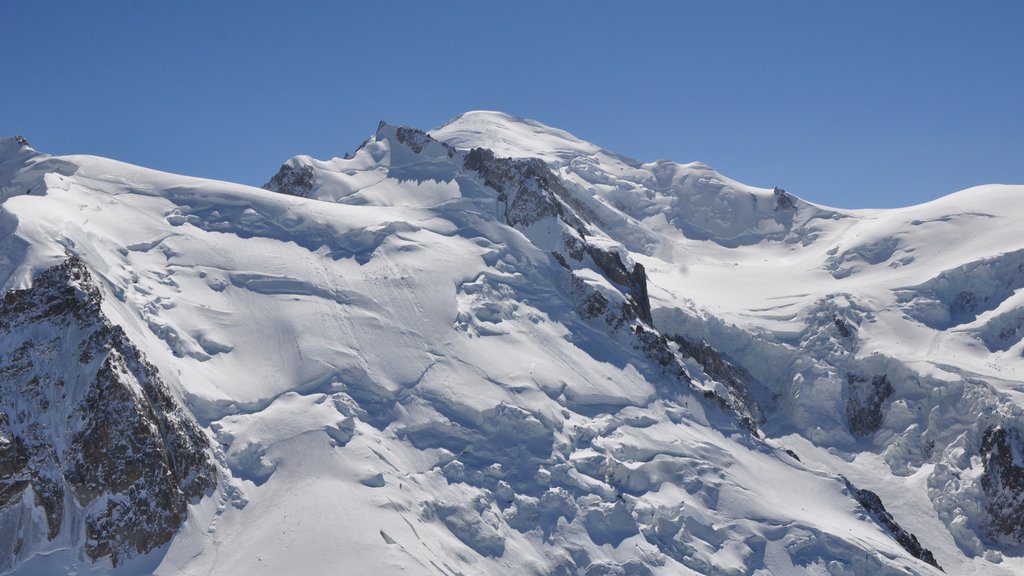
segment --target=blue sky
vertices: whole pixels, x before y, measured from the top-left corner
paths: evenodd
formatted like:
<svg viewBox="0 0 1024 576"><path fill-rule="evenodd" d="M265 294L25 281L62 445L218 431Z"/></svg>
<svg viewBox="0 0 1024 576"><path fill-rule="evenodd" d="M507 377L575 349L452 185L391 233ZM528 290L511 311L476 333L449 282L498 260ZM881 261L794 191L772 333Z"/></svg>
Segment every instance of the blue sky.
<svg viewBox="0 0 1024 576"><path fill-rule="evenodd" d="M758 186L781 186L809 200L841 207L887 207L915 204L979 183L1024 183L1024 2L825 1L785 2L271 2L106 2L0 2L0 73L0 135L23 134L42 152L102 155L163 170L260 185L296 153L326 158L350 151L373 132L379 119L430 129L469 109L496 109L546 122L610 149L643 160L704 161L730 177Z"/></svg>

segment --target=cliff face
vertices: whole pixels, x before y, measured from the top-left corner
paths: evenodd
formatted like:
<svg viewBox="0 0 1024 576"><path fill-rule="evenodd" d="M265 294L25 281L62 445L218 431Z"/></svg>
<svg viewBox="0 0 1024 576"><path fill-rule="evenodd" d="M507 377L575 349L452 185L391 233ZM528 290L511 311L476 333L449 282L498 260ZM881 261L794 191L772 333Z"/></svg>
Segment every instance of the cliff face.
<svg viewBox="0 0 1024 576"><path fill-rule="evenodd" d="M101 295L81 260L74 256L38 276L30 289L9 291L0 304L1 359L0 371L0 569L6 569L30 555L53 546L79 546L92 561L107 556L115 567L123 559L150 551L169 541L186 517L187 502L212 490L216 480L205 436L169 392L158 373L120 329L109 322L100 310Z"/></svg>
<svg viewBox="0 0 1024 576"><path fill-rule="evenodd" d="M981 451L981 455L984 467L981 483L986 500L986 508L991 518L990 531L997 537L1007 537L1017 542L1024 541L1024 460L1021 456L1024 451L1024 442L1018 429L1001 426L992 426L984 433Z"/></svg>
<svg viewBox="0 0 1024 576"><path fill-rule="evenodd" d="M314 173L312 167L308 166L296 166L285 163L280 169L263 187L268 190L300 197L308 197L314 186Z"/></svg>

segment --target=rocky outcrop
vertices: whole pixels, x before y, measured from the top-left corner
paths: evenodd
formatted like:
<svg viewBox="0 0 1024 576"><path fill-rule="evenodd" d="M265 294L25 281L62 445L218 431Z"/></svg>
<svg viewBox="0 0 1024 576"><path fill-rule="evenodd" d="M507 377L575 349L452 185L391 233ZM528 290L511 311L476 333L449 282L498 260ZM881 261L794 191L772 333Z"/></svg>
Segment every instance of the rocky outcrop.
<svg viewBox="0 0 1024 576"><path fill-rule="evenodd" d="M585 250L608 278L617 284L627 289L636 309L636 316L650 326L654 326L648 293L646 272L642 264L635 263L631 272L629 271L617 252L611 251L588 245Z"/></svg>
<svg viewBox="0 0 1024 576"><path fill-rule="evenodd" d="M850 432L855 436L863 438L874 434L880 427L883 421L882 405L895 391L888 379L887 375L876 375L869 380L861 375L851 374L847 377L848 385L847 414Z"/></svg>
<svg viewBox="0 0 1024 576"><path fill-rule="evenodd" d="M854 332L851 328L849 323L843 318L842 318L837 314L833 314L833 323L838 333L844 338L849 338L853 336Z"/></svg>
<svg viewBox="0 0 1024 576"><path fill-rule="evenodd" d="M6 529L0 536L0 571L32 555L35 547L58 538L82 550L92 561L105 557L115 566L125 558L146 553L170 540L186 518L188 502L210 492L216 481L205 435L167 389L156 368L143 357L121 328L110 324L101 311L101 294L81 260L75 256L37 276L31 288L8 292L0 305L0 331L2 335L0 371L0 520Z"/></svg>
<svg viewBox="0 0 1024 576"><path fill-rule="evenodd" d="M760 386L752 374L743 367L724 358L721 353L705 341L698 343L690 341L680 336L675 335L668 337L678 345L681 351L695 360L703 369L706 374L725 386L729 393L731 407L748 427L753 430L757 424L761 424L765 421L762 412L751 396L751 386Z"/></svg>
<svg viewBox="0 0 1024 576"><path fill-rule="evenodd" d="M915 535L902 528L885 508L881 500L876 493L865 489L858 489L844 477L842 479L845 483L849 492L877 523L884 527L903 548L914 557L942 570L935 559L933 553L928 549L922 546Z"/></svg>
<svg viewBox="0 0 1024 576"><path fill-rule="evenodd" d="M984 432L980 454L982 458L984 471L980 481L985 497L985 506L990 518L989 527L993 537L1008 537L1018 542L1024 542L1024 439L1018 429L1002 426L992 426Z"/></svg>
<svg viewBox="0 0 1024 576"><path fill-rule="evenodd" d="M498 200L504 204L504 221L512 227L528 227L546 218L559 218L574 232L574 236L564 239L567 253L554 255L566 266L565 256L579 260L587 254L608 279L626 290L634 309L630 312L649 326L653 326L645 269L642 264L634 263L631 271L623 261L619 253L592 245L586 241L586 225L571 206L571 196L559 178L539 159L498 158L489 149L475 148L467 154L464 164L466 168L475 172L483 179L484 184L498 192ZM586 315L593 316L593 311L605 307L600 301L585 303Z"/></svg>
<svg viewBox="0 0 1024 576"><path fill-rule="evenodd" d="M294 160L282 165L278 172L267 183L262 186L265 190L301 197L309 197L314 187L315 181L315 176L313 167L309 165L297 165Z"/></svg>
<svg viewBox="0 0 1024 576"><path fill-rule="evenodd" d="M787 193L785 189L776 186L772 191L776 201L774 209L776 212L781 211L795 210L796 206L796 203L793 197Z"/></svg>
<svg viewBox="0 0 1024 576"><path fill-rule="evenodd" d="M404 126L400 126L395 129L395 137L398 142L403 144L410 148L414 153L419 154L428 146L432 144L436 144L441 146L446 150L448 158L454 158L457 150L445 143L437 141L428 134L418 129ZM381 122L378 127L378 135L387 124Z"/></svg>
<svg viewBox="0 0 1024 576"><path fill-rule="evenodd" d="M650 301L648 291L646 270L642 264L635 262L633 268L629 276L629 286L631 295L639 308L639 317L652 326L654 325Z"/></svg>
<svg viewBox="0 0 1024 576"><path fill-rule="evenodd" d="M588 238L588 225L576 212L571 196L558 176L540 159L497 158L490 149L475 148L466 155L463 167L478 174L485 185L495 190L504 206L504 223L529 233L530 227L547 219L562 224L561 246L551 253L556 261L569 272L571 291L577 303L576 312L586 320L602 320L612 333L617 333L625 327L633 327L626 334L632 348L641 352L673 381L689 386L693 384L680 356L670 345L670 339L654 329L645 268L639 262L628 268L619 252L593 244ZM710 390L701 390L705 399L714 401L724 410L733 414L744 428L756 435L758 424L763 421L760 411L750 397L738 370L733 369L732 377L723 379L727 389L721 393ZM591 287L573 271L572 261L581 264L586 256L590 257L597 269L623 293L624 300L613 302L602 292ZM719 364L722 368L727 365L718 357Z"/></svg>
<svg viewBox="0 0 1024 576"><path fill-rule="evenodd" d="M527 159L497 158L490 149L475 148L465 156L464 167L475 172L483 179L484 184L498 192L498 200L504 203L504 221L511 226L529 226L545 218L555 216L565 218L565 213L557 199L558 195L568 195L559 179L551 171L542 160L531 158Z"/></svg>

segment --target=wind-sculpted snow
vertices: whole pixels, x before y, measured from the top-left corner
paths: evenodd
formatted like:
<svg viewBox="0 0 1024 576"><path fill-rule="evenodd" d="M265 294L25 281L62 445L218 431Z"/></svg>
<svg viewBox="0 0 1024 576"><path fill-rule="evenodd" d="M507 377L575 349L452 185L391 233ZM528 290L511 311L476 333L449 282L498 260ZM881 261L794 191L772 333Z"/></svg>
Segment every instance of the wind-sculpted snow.
<svg viewBox="0 0 1024 576"><path fill-rule="evenodd" d="M940 329L962 325L973 321L985 312L997 309L1006 300L1024 287L1024 249L972 262L944 272L924 284L906 289L900 294L903 305L909 314L930 327Z"/></svg>
<svg viewBox="0 0 1024 576"><path fill-rule="evenodd" d="M660 223L649 220L659 218L688 238L711 241L729 247L758 243L766 239L810 242L816 237L816 220L840 218L840 213L822 209L797 199L780 188L758 189L728 179L702 163L680 164L663 160L650 163L640 163L581 141L566 133L532 121L523 121L500 113L474 112L462 116L431 132L435 138L465 149L480 147L492 150L495 155L515 158L544 160L561 179L573 208L585 219L622 235L620 241L634 251L645 253L664 241L658 238Z"/></svg>
<svg viewBox="0 0 1024 576"><path fill-rule="evenodd" d="M979 331L981 338L990 351L1008 351L1024 339L1024 303L1020 303L1018 297L1016 302L1012 302L1009 311L992 316Z"/></svg>
<svg viewBox="0 0 1024 576"><path fill-rule="evenodd" d="M1016 187L984 187L904 210L854 212L815 206L780 188L754 188L729 179L700 163L636 162L534 121L484 112L467 114L432 132L383 124L351 154L323 161L303 156L290 159L263 189L170 175L88 156L49 157L13 140L2 141L1 269L8 288L29 288L71 253L93 279L103 315L156 367L170 397L181 397L209 440L218 481L172 505L149 493L132 507L139 518L158 510L187 522L144 541L161 545L141 557L117 556L120 574L410 573L415 574L939 574L1012 574L1024 568L1017 548L1017 483L1022 363L1014 253L1022 251L1020 225L1002 214L1021 204ZM67 525L47 548L44 501L58 498L44 481L26 485L23 471L47 453L9 428L0 429L0 506L15 511L1 520L38 535L15 554L16 573L110 572L102 548L70 543ZM965 289L978 303L951 322L932 322L926 305L950 308ZM114 549L124 549L128 531L112 529Z"/></svg>

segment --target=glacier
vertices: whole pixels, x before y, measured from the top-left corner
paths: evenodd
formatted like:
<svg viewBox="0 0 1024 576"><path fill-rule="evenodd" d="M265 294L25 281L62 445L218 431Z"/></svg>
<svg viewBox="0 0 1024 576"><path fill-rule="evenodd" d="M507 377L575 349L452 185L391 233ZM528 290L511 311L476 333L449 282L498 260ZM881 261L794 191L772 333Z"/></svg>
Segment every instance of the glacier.
<svg viewBox="0 0 1024 576"><path fill-rule="evenodd" d="M743 185L700 163L632 160L546 125L497 112L468 112L429 132L385 123L355 150L339 158L290 158L262 188L164 173L90 155L49 156L19 138L0 139L0 276L4 289L0 419L0 574L321 574L940 574L1012 574L1024 571L1024 224L1024 186L983 185L916 206L885 210L850 210L813 204L782 189ZM116 473L84 490L76 435L110 411L114 397L150 431L149 460L130 491ZM101 365L115 368L120 393L61 397L56 381L93 382ZM125 470L132 456L112 432L98 449L111 456L104 469ZM29 479L48 475L63 485L59 521L42 484ZM108 502L133 512L125 522L97 522ZM54 292L85 303L42 316Z"/></svg>

